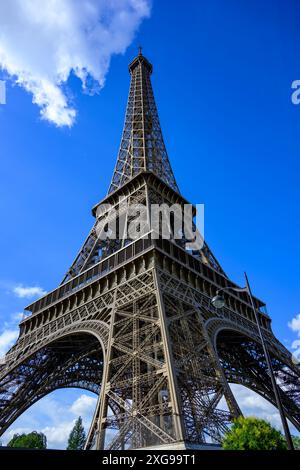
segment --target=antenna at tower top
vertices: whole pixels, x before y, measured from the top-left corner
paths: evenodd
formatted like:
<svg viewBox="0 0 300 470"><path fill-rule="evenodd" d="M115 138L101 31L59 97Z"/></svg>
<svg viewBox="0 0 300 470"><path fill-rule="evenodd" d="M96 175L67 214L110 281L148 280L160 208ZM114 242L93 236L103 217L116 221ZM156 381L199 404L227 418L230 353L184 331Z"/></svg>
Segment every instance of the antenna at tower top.
<svg viewBox="0 0 300 470"><path fill-rule="evenodd" d="M142 55L142 46L139 45L138 48L138 54L141 55Z"/></svg>

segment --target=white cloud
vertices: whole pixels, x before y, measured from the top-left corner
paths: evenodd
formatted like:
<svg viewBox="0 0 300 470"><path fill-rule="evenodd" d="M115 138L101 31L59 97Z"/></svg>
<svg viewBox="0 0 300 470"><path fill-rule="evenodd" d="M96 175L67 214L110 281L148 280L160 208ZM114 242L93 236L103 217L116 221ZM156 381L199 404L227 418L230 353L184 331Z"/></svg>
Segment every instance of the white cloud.
<svg viewBox="0 0 300 470"><path fill-rule="evenodd" d="M296 340L292 342L291 348L294 349L298 349L296 348L300 347L300 340Z"/></svg>
<svg viewBox="0 0 300 470"><path fill-rule="evenodd" d="M5 445L11 440L14 434L30 433L34 430L45 434L47 439L47 448L64 449L66 448L66 444L71 430L75 423L75 420L72 421L62 422L54 426L49 426L41 427L33 429L32 427L28 426L14 426L7 431L4 435L3 441Z"/></svg>
<svg viewBox="0 0 300 470"><path fill-rule="evenodd" d="M1 442L5 445L11 440L15 433L16 434L20 434L27 433L25 434L32 432L32 430L30 427L26 427L20 426L18 427L14 427L10 429L4 434L1 437Z"/></svg>
<svg viewBox="0 0 300 470"><path fill-rule="evenodd" d="M97 400L95 397L89 396L85 394L82 394L72 405L70 409L72 413L82 417L83 418L93 412L96 406Z"/></svg>
<svg viewBox="0 0 300 470"><path fill-rule="evenodd" d="M133 40L134 35L142 20L150 15L150 0L48 0L41 5L41 0L11 0L0 2L0 65L16 83L24 88L33 95L33 102L41 108L41 117L59 126L72 126L76 116L76 111L68 95L66 84L71 72L81 79L83 90L93 93L103 87L112 54L123 53Z"/></svg>
<svg viewBox="0 0 300 470"><path fill-rule="evenodd" d="M71 429L72 429L78 416L82 416L84 428L88 431L94 411L97 400L97 398L82 392L82 390L59 390L45 397L36 403L15 421L11 427L5 432L1 438L4 445L6 445L15 433L28 433L34 431L43 432L47 438L47 447L57 449L65 449Z"/></svg>
<svg viewBox="0 0 300 470"><path fill-rule="evenodd" d="M23 317L23 313L19 312L11 314L8 318L2 325L0 337L0 364L3 364L5 361L5 355L7 352L13 345L19 334L19 330L17 327L19 323Z"/></svg>
<svg viewBox="0 0 300 470"><path fill-rule="evenodd" d="M13 292L17 297L22 298L26 298L39 297L43 296L48 292L44 291L41 287L36 286L32 287L20 285L13 287Z"/></svg>
<svg viewBox="0 0 300 470"><path fill-rule="evenodd" d="M232 384L231 387L235 397L242 411L245 416L255 416L266 420L278 428L281 426L280 417L275 407L265 399L256 393L240 385Z"/></svg>
<svg viewBox="0 0 300 470"><path fill-rule="evenodd" d="M289 328L294 332L296 332L300 337L300 314L299 314L289 322L288 323Z"/></svg>
<svg viewBox="0 0 300 470"><path fill-rule="evenodd" d="M11 318L11 322L14 323L18 323L23 319L24 315L24 313L22 312L15 312L17 313L13 313L10 318Z"/></svg>
<svg viewBox="0 0 300 470"><path fill-rule="evenodd" d="M4 330L0 335L0 365L4 360L4 356L6 353L14 343L18 336L19 332L17 329L7 329L9 330Z"/></svg>
<svg viewBox="0 0 300 470"><path fill-rule="evenodd" d="M295 364L299 364L300 362L300 340L294 340L291 345L291 349L293 350L292 359L293 363ZM289 322L288 323L289 328L299 336L300 336L300 313Z"/></svg>
<svg viewBox="0 0 300 470"><path fill-rule="evenodd" d="M68 440L69 435L75 423L75 420L71 421L67 421L54 426L46 426L40 430L46 435L47 439L47 446L50 448L65 448Z"/></svg>
<svg viewBox="0 0 300 470"><path fill-rule="evenodd" d="M300 363L300 340L295 340L294 342L293 340L291 347L293 351L292 358L293 363L297 365L299 365Z"/></svg>
<svg viewBox="0 0 300 470"><path fill-rule="evenodd" d="M2 330L13 329L17 327L20 322L25 316L25 314L21 312L16 312L12 314L7 318L6 318L3 324Z"/></svg>
<svg viewBox="0 0 300 470"><path fill-rule="evenodd" d="M274 406L261 396L260 395L244 386L236 384L231 384L230 386L237 402L244 416L254 416L258 418L263 419L269 422L278 429L282 430L281 420L278 412L275 406ZM220 408L227 409L227 405L224 396L220 403ZM293 434L298 435L298 433L294 426L290 424L290 429Z"/></svg>

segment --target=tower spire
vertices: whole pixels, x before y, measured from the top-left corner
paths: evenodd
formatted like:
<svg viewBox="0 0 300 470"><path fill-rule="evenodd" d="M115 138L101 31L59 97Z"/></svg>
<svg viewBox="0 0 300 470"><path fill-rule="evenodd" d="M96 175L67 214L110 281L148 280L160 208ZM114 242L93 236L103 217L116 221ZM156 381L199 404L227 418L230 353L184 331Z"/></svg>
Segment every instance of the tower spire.
<svg viewBox="0 0 300 470"><path fill-rule="evenodd" d="M138 54L135 58L129 65L129 71L131 75L131 80L124 127L118 157L108 194L119 188L130 180L139 173L149 171L154 173L173 189L177 192L179 191L168 157L162 134L157 110L153 93L150 76L153 69L152 64L143 56L141 46L139 46Z"/></svg>

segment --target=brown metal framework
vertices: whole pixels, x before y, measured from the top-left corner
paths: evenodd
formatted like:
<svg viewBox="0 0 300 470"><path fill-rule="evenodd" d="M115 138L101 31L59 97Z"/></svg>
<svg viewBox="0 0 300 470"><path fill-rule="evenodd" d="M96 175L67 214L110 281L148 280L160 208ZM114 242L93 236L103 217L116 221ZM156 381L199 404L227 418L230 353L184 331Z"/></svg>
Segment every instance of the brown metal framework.
<svg viewBox="0 0 300 470"><path fill-rule="evenodd" d="M33 403L57 388L78 387L95 392L99 398L85 448L126 449L163 445L176 447L179 442L194 446L210 442L219 443L231 420L242 414L228 383L243 384L275 404L274 397L249 299L245 292L226 293L226 307L216 311L210 301L218 289L235 285L226 275L206 244L199 251L187 252L180 240L153 239L146 234L137 240L98 240L96 226L106 216L105 211L97 220L73 264L59 287L27 307L31 314L20 323L20 335L0 369L0 429L2 433ZM109 192L104 201L118 208L121 200L145 204L151 212L151 203L180 204L182 208L186 201L179 193L164 145L150 81L152 65L141 54L130 64L131 82L124 130L118 159ZM299 368L292 363L290 352L274 337L269 316L264 311L264 303L255 299L263 331L270 353L285 411L291 422L300 430L300 397ZM226 399L228 411L219 408L221 397ZM126 223L130 223L130 215L126 213ZM96 215L99 204L92 211Z"/></svg>
<svg viewBox="0 0 300 470"><path fill-rule="evenodd" d="M147 171L151 171L156 174L173 189L178 192L179 191L168 157L163 138L151 84L150 75L152 72L152 66L144 56L140 53L129 66L129 70L132 75L124 127L118 158L109 190L109 194L122 186L140 172Z"/></svg>

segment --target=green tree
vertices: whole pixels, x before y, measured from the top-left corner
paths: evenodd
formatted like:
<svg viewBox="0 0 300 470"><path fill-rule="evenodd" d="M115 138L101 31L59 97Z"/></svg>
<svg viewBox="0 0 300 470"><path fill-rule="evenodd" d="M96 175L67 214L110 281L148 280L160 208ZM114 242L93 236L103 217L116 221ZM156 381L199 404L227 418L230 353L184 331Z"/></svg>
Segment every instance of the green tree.
<svg viewBox="0 0 300 470"><path fill-rule="evenodd" d="M76 421L74 426L69 436L67 450L79 450L84 448L84 445L86 440L86 436L84 428L82 423L82 419L79 415L79 417Z"/></svg>
<svg viewBox="0 0 300 470"><path fill-rule="evenodd" d="M43 433L39 433L35 431L32 432L28 434L22 433L24 434L14 434L13 438L10 441L7 445L8 447L19 448L47 449L47 441L46 437Z"/></svg>
<svg viewBox="0 0 300 470"><path fill-rule="evenodd" d="M300 450L300 438L296 436L292 436L293 443L294 445L294 449L296 450Z"/></svg>
<svg viewBox="0 0 300 470"><path fill-rule="evenodd" d="M228 450L282 450L286 449L286 443L281 433L264 420L251 417L240 417L235 420L231 430L224 436L223 443L223 449Z"/></svg>

